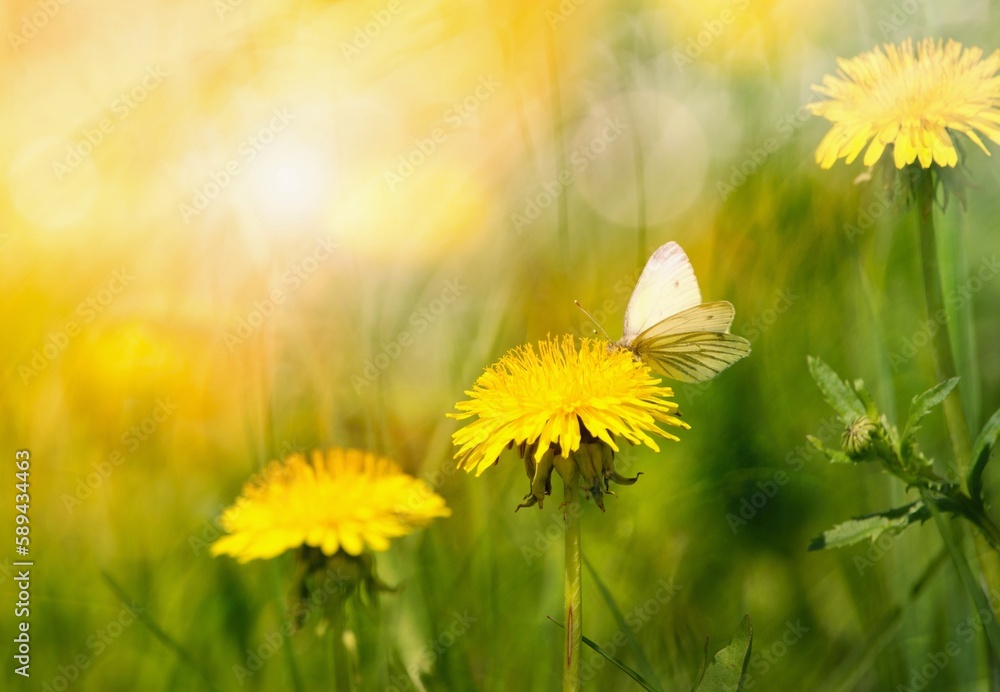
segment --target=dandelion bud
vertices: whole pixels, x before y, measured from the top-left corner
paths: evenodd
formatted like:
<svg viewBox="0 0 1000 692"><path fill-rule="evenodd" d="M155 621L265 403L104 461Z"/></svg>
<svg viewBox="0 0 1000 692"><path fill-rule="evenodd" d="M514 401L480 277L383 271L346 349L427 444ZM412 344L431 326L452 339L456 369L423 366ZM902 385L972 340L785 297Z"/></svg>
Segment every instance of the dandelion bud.
<svg viewBox="0 0 1000 692"><path fill-rule="evenodd" d="M872 448L873 436L877 426L866 416L859 416L843 431L841 441L844 452L853 459L859 459L865 456Z"/></svg>

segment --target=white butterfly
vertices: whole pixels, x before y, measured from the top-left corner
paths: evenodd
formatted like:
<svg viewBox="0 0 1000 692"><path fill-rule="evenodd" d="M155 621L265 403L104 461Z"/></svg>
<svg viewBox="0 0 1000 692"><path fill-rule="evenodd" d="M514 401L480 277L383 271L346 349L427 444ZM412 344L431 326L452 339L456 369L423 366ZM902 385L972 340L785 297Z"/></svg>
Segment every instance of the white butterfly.
<svg viewBox="0 0 1000 692"><path fill-rule="evenodd" d="M750 341L729 333L735 314L733 305L726 301L703 303L692 265L681 247L673 242L668 242L653 253L639 278L626 310L623 337L614 346L630 350L654 371L668 378L685 382L701 382L711 378L750 353Z"/></svg>

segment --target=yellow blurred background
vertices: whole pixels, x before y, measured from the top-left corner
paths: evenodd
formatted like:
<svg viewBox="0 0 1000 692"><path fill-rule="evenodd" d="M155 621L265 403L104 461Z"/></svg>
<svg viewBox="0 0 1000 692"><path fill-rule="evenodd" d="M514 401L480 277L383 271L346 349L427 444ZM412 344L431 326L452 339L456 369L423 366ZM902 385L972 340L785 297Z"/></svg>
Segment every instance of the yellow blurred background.
<svg viewBox="0 0 1000 692"><path fill-rule="evenodd" d="M749 611L763 652L800 618L811 631L781 660L756 667L760 689L889 689L965 612L947 580L878 645L878 664L864 657L883 605L904 594L937 537L915 531L873 572L859 574L850 552L805 554L807 539L848 516L882 509L899 498L879 474L831 469L799 448L829 414L805 371L805 354L822 355L846 376L876 379L881 362L916 330L923 305L912 267L914 245L905 217L881 214L860 242L843 231L872 201L852 180L861 168L820 172L811 157L826 125L806 114L811 88L842 57L911 35L942 35L995 50L1000 27L996 2L782 2L778 0L490 2L207 0L126 3L103 0L6 2L1 11L0 246L3 455L32 450L35 672L29 684L4 669L6 689L42 689L81 653L92 664L70 683L77 689L240 689L231 671L278 621L291 563L236 565L207 556L216 518L246 478L268 460L318 445L359 446L386 454L436 485L456 515L394 547L380 563L389 580L407 585L385 602L373 690L390 686L398 655L404 667L464 607L479 618L468 634L423 669L426 689L552 689L561 634L543 616L560 612L559 546L538 562L523 557L555 511L511 513L526 488L519 463L507 458L480 479L454 473L447 413L485 367L511 346L568 331L588 336L591 325L571 304L578 297L615 339L637 272L656 246L675 239L691 256L706 300L729 299L738 309L733 331L753 341L754 354L708 387L675 389L693 431L660 455L634 454L645 475L603 514L585 516L585 548L626 610L656 594L658 579L675 579L684 587L638 635L667 689L689 687L707 635L719 644ZM965 217L950 209L944 225L961 234L971 271L996 248L996 160L975 157L976 189ZM982 389L974 395L987 416L1000 399L998 285L974 296ZM249 683L255 689L291 689L297 674L311 690L325 681L324 645L309 631L294 642L297 664L272 661ZM194 664L145 624L131 626L99 655L87 639L117 617L123 598L111 582L138 601L169 641L181 642ZM778 469L793 479L751 525L734 532L725 517ZM872 385L878 395L903 402L932 384L927 349L907 360L898 381ZM594 591L585 634L604 641L616 626ZM947 684L973 684L978 653L968 650ZM633 689L624 675L599 670L592 689ZM4 526L12 526L12 480L1 492Z"/></svg>

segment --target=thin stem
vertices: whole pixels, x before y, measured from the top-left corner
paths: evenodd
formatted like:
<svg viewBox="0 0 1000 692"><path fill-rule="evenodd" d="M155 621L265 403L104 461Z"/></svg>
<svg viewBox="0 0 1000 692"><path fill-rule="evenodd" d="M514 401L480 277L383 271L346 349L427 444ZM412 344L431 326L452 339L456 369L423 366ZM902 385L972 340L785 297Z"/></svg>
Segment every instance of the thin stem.
<svg viewBox="0 0 1000 692"><path fill-rule="evenodd" d="M993 668L993 662L1000 658L1000 630L996 618L992 616L992 610L990 602L974 576L965 558L957 541L953 538L929 492L923 487L920 491L922 499L930 511L962 583L974 604L979 618L979 622L986 633L988 642L991 662L991 671Z"/></svg>
<svg viewBox="0 0 1000 692"><path fill-rule="evenodd" d="M577 489L577 478L575 474L572 480L564 483L564 502L562 506L565 525L565 550L564 607L565 641L563 664L563 692L574 692L580 689L580 662L582 654L582 588L579 495Z"/></svg>
<svg viewBox="0 0 1000 692"><path fill-rule="evenodd" d="M933 212L934 200L934 181L932 169L920 169L915 189L918 211L922 270L929 321L943 326L932 334L932 348L937 380L942 381L958 375L951 347L950 333L951 325L945 307ZM963 489L968 490L968 467L970 456L970 434L960 394L961 381L943 402L943 406L960 484ZM996 526L985 513L978 511L968 517L983 531L973 537L981 574L991 595L1000 585L1000 562L997 555L998 535ZM928 503L936 525L948 549L963 584L973 600L979 612L993 613L992 604L985 596L972 574L966 559L947 530L935 504ZM997 677L1000 661L1000 632L995 617L990 617L988 623L984 623L990 644L988 656L991 677ZM922 495L927 504L929 495L922 489Z"/></svg>
<svg viewBox="0 0 1000 692"><path fill-rule="evenodd" d="M1000 530L979 504L963 493L960 492L949 496L964 512L967 518L971 520L982 532L983 537L993 550L1000 551Z"/></svg>
<svg viewBox="0 0 1000 692"><path fill-rule="evenodd" d="M335 603L330 612L331 620L328 635L330 639L330 654L333 667L334 690L353 690L352 677L350 671L350 657L346 646L344 637L346 620L344 611L346 603Z"/></svg>
<svg viewBox="0 0 1000 692"><path fill-rule="evenodd" d="M928 318L944 327L935 331L932 337L932 348L937 381L942 381L956 376L957 372L949 336L950 327L945 307L937 246L933 211L934 199L934 186L932 169L921 169L916 186L916 195L918 207L922 272L927 306ZM961 382L943 402L944 411L951 440L955 464L964 487L966 480L970 451L969 432L959 390L963 384Z"/></svg>

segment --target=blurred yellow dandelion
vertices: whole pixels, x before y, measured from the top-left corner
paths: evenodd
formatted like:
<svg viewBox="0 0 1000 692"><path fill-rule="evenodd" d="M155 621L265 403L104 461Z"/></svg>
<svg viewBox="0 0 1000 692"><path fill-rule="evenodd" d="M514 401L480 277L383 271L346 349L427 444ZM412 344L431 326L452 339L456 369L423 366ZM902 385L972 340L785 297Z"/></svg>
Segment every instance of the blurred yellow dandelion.
<svg viewBox="0 0 1000 692"><path fill-rule="evenodd" d="M630 352L608 348L608 342L584 339L578 352L573 335L539 342L537 353L530 344L513 349L487 370L466 393L471 399L455 405L459 412L447 415L460 420L476 416L474 421L453 434L460 466L479 475L497 460L504 448L513 445L531 447L534 462L539 463L549 450L565 459L587 442L599 440L615 451L620 451L614 438L621 437L633 444L645 444L657 452L659 448L650 433L676 441L677 437L660 429L656 422L683 428L690 427L674 415L678 404L665 398L673 395L671 388L661 388L646 365L636 360Z"/></svg>
<svg viewBox="0 0 1000 692"><path fill-rule="evenodd" d="M809 105L812 112L831 121L833 125L816 150L816 161L824 168L830 168L841 157L851 164L867 145L863 163L869 167L879 160L887 147L891 147L896 169L919 161L922 168L929 168L934 162L940 166L956 166L958 159L951 132L962 133L990 155L978 133L1000 145L1000 49L983 60L983 50L974 47L966 48L951 39L945 44L928 37L917 44L915 53L910 38L899 45L887 44L848 60L839 59L837 76L827 75L814 90L830 99Z"/></svg>
<svg viewBox="0 0 1000 692"><path fill-rule="evenodd" d="M334 449L314 451L310 462L301 454L294 454L279 462L273 462L246 484L235 504L222 514L222 526L228 534L212 544L212 555L229 554L242 563L257 558L270 558L302 545L316 547L329 557L340 551L355 557L366 550L385 551L390 539L408 534L429 524L434 518L450 516L451 512L443 500L424 482L402 472L393 462L365 451Z"/></svg>

